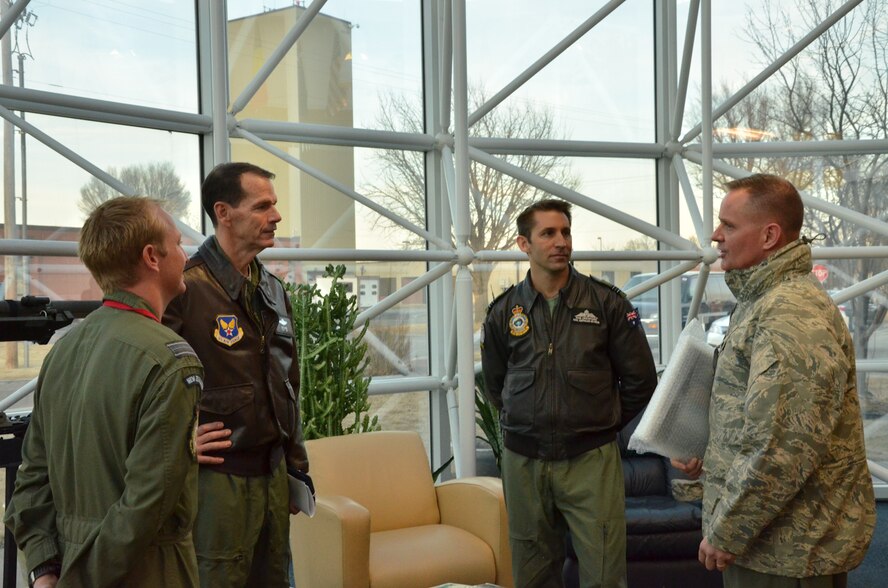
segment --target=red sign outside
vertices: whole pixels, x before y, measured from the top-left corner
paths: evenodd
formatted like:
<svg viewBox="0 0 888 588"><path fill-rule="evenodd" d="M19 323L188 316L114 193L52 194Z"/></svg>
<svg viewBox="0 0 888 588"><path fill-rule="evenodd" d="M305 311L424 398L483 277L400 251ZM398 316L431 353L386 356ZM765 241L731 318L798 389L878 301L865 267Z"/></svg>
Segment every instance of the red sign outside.
<svg viewBox="0 0 888 588"><path fill-rule="evenodd" d="M820 283L824 283L827 278L829 274L828 268L826 266L818 264L813 266L812 272Z"/></svg>

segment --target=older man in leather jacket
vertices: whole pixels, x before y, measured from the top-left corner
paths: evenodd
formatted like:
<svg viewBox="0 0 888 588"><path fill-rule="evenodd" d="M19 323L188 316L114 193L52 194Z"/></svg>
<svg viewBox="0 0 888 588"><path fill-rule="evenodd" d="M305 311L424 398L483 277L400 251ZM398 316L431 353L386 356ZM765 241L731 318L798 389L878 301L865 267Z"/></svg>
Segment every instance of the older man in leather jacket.
<svg viewBox="0 0 888 588"><path fill-rule="evenodd" d="M570 204L557 200L543 200L526 209L518 218L518 247L529 256L530 270L525 280L496 299L489 309L483 330L482 359L487 394L500 411L504 435L503 478L510 525L510 541L516 587L561 586L564 534L569 527L579 560L582 586L626 586L626 532L623 479L619 450L615 441L617 432L646 406L657 384L656 369L637 314L620 290L598 280L578 274L569 263L572 250Z"/></svg>
<svg viewBox="0 0 888 588"><path fill-rule="evenodd" d="M202 587L289 587L289 513L295 510L289 504L287 468L308 471L308 461L303 442L298 403L298 367L289 300L279 279L266 270L255 255L273 244L276 225L280 220L270 172L248 163L225 163L212 170L202 186L202 203L217 232L206 240L185 267L186 293L172 302L163 321L181 335L194 347L206 369L205 391L201 403L197 443L199 464L199 509L194 534Z"/></svg>

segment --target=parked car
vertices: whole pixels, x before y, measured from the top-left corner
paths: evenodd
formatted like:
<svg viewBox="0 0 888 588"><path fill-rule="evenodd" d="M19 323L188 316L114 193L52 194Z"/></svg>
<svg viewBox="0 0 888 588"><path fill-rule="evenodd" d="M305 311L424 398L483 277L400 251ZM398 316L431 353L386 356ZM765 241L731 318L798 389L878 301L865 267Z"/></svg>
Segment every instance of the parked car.
<svg viewBox="0 0 888 588"><path fill-rule="evenodd" d="M707 332L706 340L708 344L717 347L722 343L727 332L730 320L730 315L727 315L712 322Z"/></svg>
<svg viewBox="0 0 888 588"><path fill-rule="evenodd" d="M723 341L728 329L730 318L729 314L712 322L707 332L707 343L713 346L719 346ZM849 319L846 313L844 304L839 304L838 307L846 325L848 325ZM832 298L838 291L832 289L829 293Z"/></svg>
<svg viewBox="0 0 888 588"><path fill-rule="evenodd" d="M705 330L716 320L729 314L736 304L736 300L726 283L723 272L711 272L708 277L698 313L698 317ZM632 304L638 308L640 316L647 332L658 329L659 319L659 289L655 288L631 299ZM680 295L682 328L686 322L691 300L694 293L699 276L699 272L687 272L680 277L681 284ZM638 285L656 275L653 272L633 275L621 288L625 291Z"/></svg>

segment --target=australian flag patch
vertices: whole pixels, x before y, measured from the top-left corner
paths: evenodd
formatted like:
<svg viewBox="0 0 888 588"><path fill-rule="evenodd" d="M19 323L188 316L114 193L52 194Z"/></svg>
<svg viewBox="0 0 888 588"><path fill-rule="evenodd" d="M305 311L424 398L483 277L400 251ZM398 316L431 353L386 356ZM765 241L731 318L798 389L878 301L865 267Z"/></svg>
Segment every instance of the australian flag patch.
<svg viewBox="0 0 888 588"><path fill-rule="evenodd" d="M216 324L213 334L215 339L219 342L227 346L231 347L242 339L244 335L243 330L239 327L238 318L234 315L217 315L215 320Z"/></svg>

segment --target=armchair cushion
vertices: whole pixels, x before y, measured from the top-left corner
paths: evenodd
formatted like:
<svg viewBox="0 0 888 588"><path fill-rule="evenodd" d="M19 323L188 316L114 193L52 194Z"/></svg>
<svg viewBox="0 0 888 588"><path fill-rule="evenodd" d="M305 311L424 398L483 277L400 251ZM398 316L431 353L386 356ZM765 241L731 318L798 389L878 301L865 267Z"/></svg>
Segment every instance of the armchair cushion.
<svg viewBox="0 0 888 588"><path fill-rule="evenodd" d="M413 588L439 585L444 582L464 584L473 586L490 582L496 577L496 569L491 548L479 538L461 529L447 525L439 524L378 532L371 535L370 564L370 587L383 586L389 588Z"/></svg>

